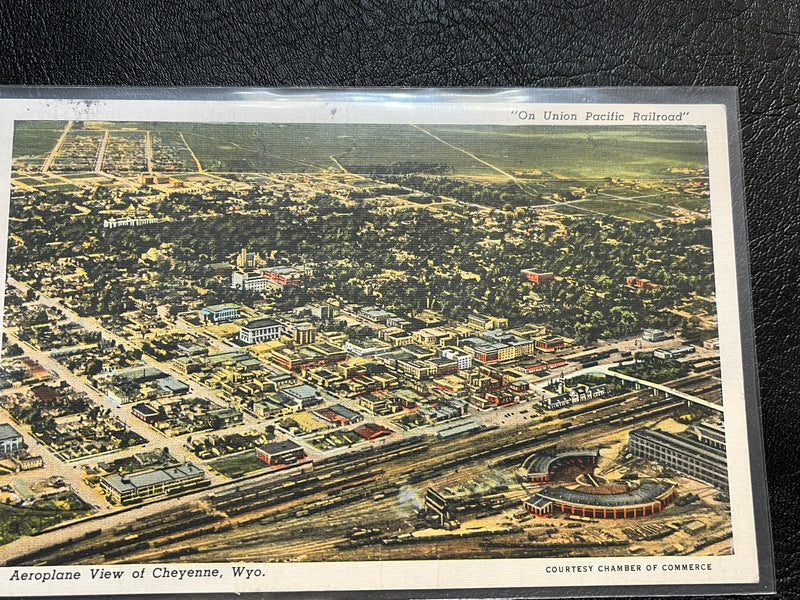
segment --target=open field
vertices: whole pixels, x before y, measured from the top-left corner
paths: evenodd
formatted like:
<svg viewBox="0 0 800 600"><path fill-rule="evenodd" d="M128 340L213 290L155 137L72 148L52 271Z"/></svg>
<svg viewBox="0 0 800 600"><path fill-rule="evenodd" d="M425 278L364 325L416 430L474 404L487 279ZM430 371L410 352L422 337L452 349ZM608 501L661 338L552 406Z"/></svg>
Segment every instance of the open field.
<svg viewBox="0 0 800 600"><path fill-rule="evenodd" d="M602 198L593 198L574 202L569 205L574 210L586 210L610 215L634 221L645 221L655 219L672 218L672 211L665 206L653 206L626 199ZM555 210L561 210L562 206L558 206ZM567 211L569 215L575 213Z"/></svg>
<svg viewBox="0 0 800 600"><path fill-rule="evenodd" d="M221 458L209 463L208 466L228 478L237 478L257 471L264 470L268 468L266 464L255 457L253 451L248 451L244 453Z"/></svg>
<svg viewBox="0 0 800 600"><path fill-rule="evenodd" d="M548 171L567 178L604 177L647 177L676 165L699 169L706 166L704 130L697 127L602 127L531 126L429 127L424 131L411 125L306 124L86 123L83 130L96 130L106 126L115 130L149 130L173 141L176 132L182 132L204 169L211 171L268 172L312 172L338 168L332 156L346 169L358 172L438 172L444 174L498 174L491 166L507 171ZM20 122L15 131L14 156L47 154L64 128L62 122Z"/></svg>
<svg viewBox="0 0 800 600"><path fill-rule="evenodd" d="M65 121L24 121L18 123L14 129L13 146L15 157L28 156L46 156L52 149L56 142L63 132Z"/></svg>
<svg viewBox="0 0 800 600"><path fill-rule="evenodd" d="M504 170L525 170L534 169L556 173L565 177L644 177L679 164L699 169L706 166L705 131L697 127L604 127L578 126L461 127L439 126L427 128L430 132L458 147L469 151Z"/></svg>
<svg viewBox="0 0 800 600"><path fill-rule="evenodd" d="M88 513L90 507L75 494L68 492L45 500L39 500L29 507L22 508L10 506L0 505L0 544L4 544L20 537L33 534L64 521L73 519Z"/></svg>
<svg viewBox="0 0 800 600"><path fill-rule="evenodd" d="M706 163L705 129L699 127L503 126L425 126L377 124L290 124L118 123L75 123L55 161L56 171L92 170L101 132L111 130L104 167L114 174L118 165L124 175L146 168L144 152L152 152L152 168L182 179L196 171L229 175L239 173L320 173L345 170L364 174L372 185L385 180L431 196L454 197L488 207L542 205L567 200L575 205L559 204L556 210L562 214L601 214L633 221L675 218L674 207L697 212L707 212L708 200L688 188L703 179ZM15 130L15 157L31 153L46 157L63 130L63 123L20 122ZM60 179L49 191L71 191ZM25 179L19 182L37 187L42 184ZM62 154L73 151L72 162Z"/></svg>
<svg viewBox="0 0 800 600"><path fill-rule="evenodd" d="M261 125L237 125L203 126L201 131L192 131L193 126L188 126L184 134L204 167L211 171L276 172L315 172L330 168L339 170L331 156L348 170L366 173L434 171L474 173L490 172L489 168L464 154L448 147L410 126L378 125L339 125L265 124ZM397 165L399 161L409 164L405 167Z"/></svg>

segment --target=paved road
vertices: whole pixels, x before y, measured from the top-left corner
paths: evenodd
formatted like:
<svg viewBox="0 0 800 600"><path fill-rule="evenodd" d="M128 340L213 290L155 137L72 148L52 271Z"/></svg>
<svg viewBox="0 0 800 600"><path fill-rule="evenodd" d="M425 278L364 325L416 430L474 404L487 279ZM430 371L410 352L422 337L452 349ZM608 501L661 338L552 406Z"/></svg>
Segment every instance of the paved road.
<svg viewBox="0 0 800 600"><path fill-rule="evenodd" d="M55 160L61 147L73 125L73 121L69 121L66 125L61 135L48 156L42 165L41 170L42 174L48 172Z"/></svg>
<svg viewBox="0 0 800 600"><path fill-rule="evenodd" d="M110 131L106 130L103 136L97 155L94 169L95 173L102 173L102 168L104 157L105 152L108 142L110 135Z"/></svg>
<svg viewBox="0 0 800 600"><path fill-rule="evenodd" d="M194 160L197 167L197 172L202 175L205 172L198 158L192 149L189 145L184 136L183 132L178 132L184 144Z"/></svg>
<svg viewBox="0 0 800 600"><path fill-rule="evenodd" d="M72 373L65 367L44 353L21 341L12 332L6 332L10 340L20 345L30 357L60 380L66 381L71 388L77 392L85 393L94 404L104 409L108 409L126 428L143 437L147 442L143 445L107 454L114 459L127 457L137 453L162 449L166 447L175 459L182 462L199 462L196 457L187 451L184 446L185 437L167 438L131 414L131 412L106 401L103 394L89 385L86 381ZM65 463L60 461L46 465L48 475L59 475L72 484L75 491L82 496L88 488L82 478L84 466L97 463L103 456L94 455ZM219 476L211 473L212 481L222 480ZM40 479L42 475L42 471L33 471ZM109 504L103 500L102 505L107 508ZM94 491L91 496L97 496Z"/></svg>
<svg viewBox="0 0 800 600"><path fill-rule="evenodd" d="M151 134L150 130L147 130L145 140L145 151L147 167L148 173L153 173L153 152L151 138Z"/></svg>
<svg viewBox="0 0 800 600"><path fill-rule="evenodd" d="M50 357L48 353L40 351L23 342L19 342L29 356L35 360L43 367L65 381L77 391L86 393L97 405L110 409L115 416L130 429L146 439L148 443L126 453L122 451L114 456L121 457L137 452L167 447L174 458L183 462L187 461L200 462L197 458L186 450L183 445L187 436L167 437L133 416L130 411L107 401L102 393L92 387L83 379L73 374L65 367ZM100 333L105 340L113 340L118 344L130 349L133 345L130 341L114 334L99 324L93 319L83 318L64 306L60 301L40 293L38 302L46 306L57 308L63 312L68 320L78 324L88 331ZM214 400L223 407L227 405L215 392L195 381L186 379L183 375L168 365L143 355L142 361L145 366L154 367L187 383L190 388L190 395L201 396ZM223 431L226 433L247 431L261 428L262 424L252 416L245 414L243 424ZM9 277L7 282L24 293L28 291L28 286ZM73 461L70 465L81 465L91 462L96 462L97 457ZM212 482L218 480L220 476L211 473ZM10 332L9 336L18 341Z"/></svg>
<svg viewBox="0 0 800 600"><path fill-rule="evenodd" d="M128 349L135 348L136 344L129 340L115 334L98 323L95 319L81 317L65 306L58 300L40 293L38 303L60 309L69 321L80 325L89 332L100 333L104 339L115 341L118 346L123 346ZM215 391L196 381L188 378L168 364L151 358L143 353L141 361L145 366L155 368L184 382L189 386L190 390L189 394L206 397L223 406L228 405L218 395ZM8 283L20 290L24 295L30 287L8 276ZM261 424L254 417L244 414L244 425L254 427Z"/></svg>
<svg viewBox="0 0 800 600"><path fill-rule="evenodd" d="M70 465L66 464L56 457L46 446L42 444L33 436L25 432L21 432L31 455L40 455L43 460L43 469L36 469L29 471L23 471L9 476L3 483L20 481L29 487L34 488L50 477L60 477L76 493L85 501L99 509L107 507L108 503L102 495L86 485L83 476L84 471L76 465ZM0 407L0 414L5 422L13 422L7 411Z"/></svg>

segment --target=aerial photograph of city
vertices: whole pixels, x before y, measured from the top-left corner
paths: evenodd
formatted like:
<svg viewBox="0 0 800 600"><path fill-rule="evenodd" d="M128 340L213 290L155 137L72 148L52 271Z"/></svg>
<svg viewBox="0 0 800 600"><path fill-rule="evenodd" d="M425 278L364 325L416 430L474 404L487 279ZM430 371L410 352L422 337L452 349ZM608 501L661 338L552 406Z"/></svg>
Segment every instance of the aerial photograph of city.
<svg viewBox="0 0 800 600"><path fill-rule="evenodd" d="M691 125L503 125L28 121L15 122L10 187L0 367L0 566L172 563L244 563L596 557L713 556L733 554L714 268L706 129Z"/></svg>

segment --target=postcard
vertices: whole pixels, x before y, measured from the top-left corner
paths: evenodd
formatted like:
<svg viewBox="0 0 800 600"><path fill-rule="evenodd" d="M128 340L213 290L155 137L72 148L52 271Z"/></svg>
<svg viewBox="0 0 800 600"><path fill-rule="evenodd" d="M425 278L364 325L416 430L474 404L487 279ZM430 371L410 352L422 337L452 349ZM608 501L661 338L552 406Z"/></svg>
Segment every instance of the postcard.
<svg viewBox="0 0 800 600"><path fill-rule="evenodd" d="M0 186L4 282L0 387L0 596L131 593L380 592L392 597L556 595L764 592L774 589L753 347L735 91L730 89L496 90L201 90L10 88L0 91Z"/></svg>

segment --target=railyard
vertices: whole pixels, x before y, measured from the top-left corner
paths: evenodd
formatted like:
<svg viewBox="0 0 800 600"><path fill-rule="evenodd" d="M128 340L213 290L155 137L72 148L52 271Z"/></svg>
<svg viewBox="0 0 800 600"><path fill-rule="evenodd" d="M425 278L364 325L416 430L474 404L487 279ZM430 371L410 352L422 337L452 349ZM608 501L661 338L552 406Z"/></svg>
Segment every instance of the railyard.
<svg viewBox="0 0 800 600"><path fill-rule="evenodd" d="M167 513L159 512L158 503L130 510L127 523L108 528L90 521L66 527L60 532L69 544L46 545L6 560L6 564L78 564L182 561L201 562L236 561L316 561L362 559L404 559L440 556L513 556L626 554L640 546L621 534L622 524L605 524L583 541L552 536L552 524L540 519L520 519L519 510L530 486L515 479L513 472L529 454L556 441L567 448L596 444L611 450L634 426L657 422L685 411L685 403L652 395L651 390L638 390L619 397L615 403L604 400L571 409L550 422L496 429L449 441L415 438L334 457L316 464L228 483L189 498ZM478 515L454 531L431 531L420 513L426 488L453 488L497 473L505 475L506 485L487 495ZM725 552L727 536L723 530L702 543ZM685 388L707 385L708 375L698 375L675 384ZM716 505L713 510L724 514L724 503L712 501L710 490L704 489L707 503ZM576 521L568 524L572 531L593 528L591 523Z"/></svg>

